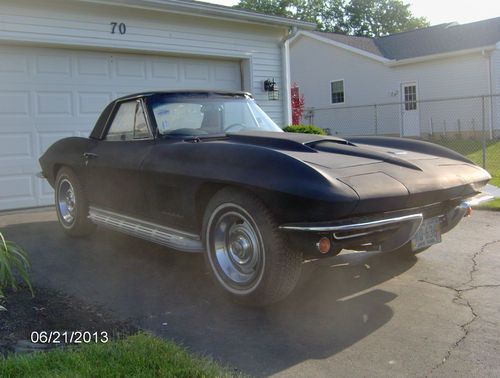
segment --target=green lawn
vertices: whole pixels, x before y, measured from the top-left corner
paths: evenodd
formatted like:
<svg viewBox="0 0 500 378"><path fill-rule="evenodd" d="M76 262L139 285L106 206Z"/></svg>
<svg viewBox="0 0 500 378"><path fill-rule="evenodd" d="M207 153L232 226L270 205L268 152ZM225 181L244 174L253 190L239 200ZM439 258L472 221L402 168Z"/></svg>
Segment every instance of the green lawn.
<svg viewBox="0 0 500 378"><path fill-rule="evenodd" d="M483 161L482 142L480 141L463 139L465 140L432 140L433 143L436 143L452 149L466 156L477 164L481 166L483 165ZM486 151L486 167L485 167L492 177L491 184L500 187L500 141L495 140L493 141L488 141ZM482 206L483 207L498 210L500 210L500 199L498 199L493 201L489 202Z"/></svg>
<svg viewBox="0 0 500 378"><path fill-rule="evenodd" d="M155 376L176 377L213 377L230 376L229 371L206 359L192 355L182 348L174 344L146 334L138 334L119 341L113 341L103 344L89 344L76 348L72 347L26 355L14 355L4 359L0 358L0 377L129 377L151 377Z"/></svg>

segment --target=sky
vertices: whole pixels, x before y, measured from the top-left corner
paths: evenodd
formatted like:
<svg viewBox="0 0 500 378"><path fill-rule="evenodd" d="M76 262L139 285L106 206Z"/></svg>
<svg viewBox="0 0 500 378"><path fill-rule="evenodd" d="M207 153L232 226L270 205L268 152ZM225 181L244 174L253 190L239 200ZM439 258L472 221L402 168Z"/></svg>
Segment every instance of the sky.
<svg viewBox="0 0 500 378"><path fill-rule="evenodd" d="M500 0L476 0L472 1L458 0L403 0L404 3L411 3L410 8L414 16L424 16L430 21L431 25L456 21L462 24L500 16ZM204 1L229 6L237 4L239 0L202 0Z"/></svg>

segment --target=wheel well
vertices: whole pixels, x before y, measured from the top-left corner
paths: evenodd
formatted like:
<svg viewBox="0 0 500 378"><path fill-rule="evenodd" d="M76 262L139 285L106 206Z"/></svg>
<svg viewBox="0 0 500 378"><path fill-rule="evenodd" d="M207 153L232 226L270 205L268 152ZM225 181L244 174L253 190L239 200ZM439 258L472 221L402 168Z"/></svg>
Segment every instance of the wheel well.
<svg viewBox="0 0 500 378"><path fill-rule="evenodd" d="M52 180L52 185L55 186L55 182L56 182L57 175L60 169L64 167L63 166L62 164L56 164L53 166L52 175L53 173Z"/></svg>
<svg viewBox="0 0 500 378"><path fill-rule="evenodd" d="M214 196L216 192L228 186L228 185L217 183L205 183L200 186L195 196L195 202L196 220L197 228L201 230L203 219L204 213L210 199Z"/></svg>
<svg viewBox="0 0 500 378"><path fill-rule="evenodd" d="M240 190L251 194L259 199L269 208L269 204L271 203L265 193L248 187L242 186L219 183L205 183L200 186L195 196L196 225L199 230L201 230L205 210L210 200L216 193L222 189L227 188L232 188Z"/></svg>

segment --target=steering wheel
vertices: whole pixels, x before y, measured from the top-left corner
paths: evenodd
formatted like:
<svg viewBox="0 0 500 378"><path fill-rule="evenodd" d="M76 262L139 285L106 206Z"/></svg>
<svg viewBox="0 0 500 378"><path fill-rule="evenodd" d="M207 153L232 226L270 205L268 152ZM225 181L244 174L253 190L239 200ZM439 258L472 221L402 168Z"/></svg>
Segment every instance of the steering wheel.
<svg viewBox="0 0 500 378"><path fill-rule="evenodd" d="M224 132L229 132L230 130L230 129L239 127L239 129L237 130L232 130L235 131L240 131L246 128L246 125L241 123L235 123L230 125L224 129Z"/></svg>

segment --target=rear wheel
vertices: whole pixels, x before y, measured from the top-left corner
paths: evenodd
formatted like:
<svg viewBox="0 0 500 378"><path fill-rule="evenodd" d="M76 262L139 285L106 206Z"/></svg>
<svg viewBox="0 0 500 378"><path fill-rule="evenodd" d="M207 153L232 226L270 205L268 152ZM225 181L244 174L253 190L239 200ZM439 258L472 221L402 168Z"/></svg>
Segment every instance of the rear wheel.
<svg viewBox="0 0 500 378"><path fill-rule="evenodd" d="M280 231L272 215L262 202L254 196L245 192L230 188L218 191L208 204L205 214L203 226L205 247L205 258L209 269L214 279L229 297L239 303L248 305L261 306L281 300L293 290L300 276L302 259L301 253L290 248L285 237Z"/></svg>
<svg viewBox="0 0 500 378"><path fill-rule="evenodd" d="M93 231L95 226L88 218L88 202L81 184L74 172L68 168L61 168L57 175L55 185L55 200L56 210L59 222L66 234L73 236L83 236L87 235Z"/></svg>

